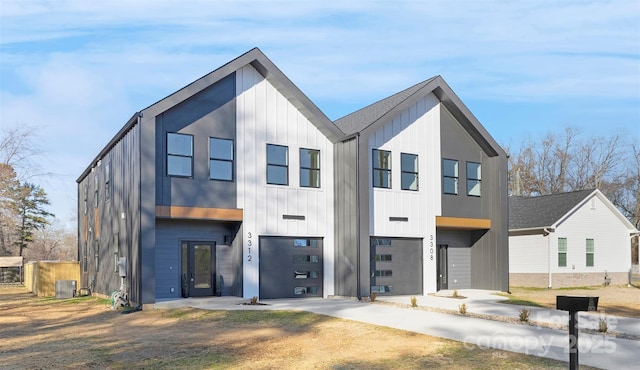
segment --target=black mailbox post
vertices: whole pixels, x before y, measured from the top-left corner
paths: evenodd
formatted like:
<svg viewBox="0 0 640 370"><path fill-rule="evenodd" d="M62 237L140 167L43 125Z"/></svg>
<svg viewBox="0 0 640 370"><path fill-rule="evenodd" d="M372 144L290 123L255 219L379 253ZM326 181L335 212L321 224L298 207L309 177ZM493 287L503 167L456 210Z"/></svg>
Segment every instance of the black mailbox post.
<svg viewBox="0 0 640 370"><path fill-rule="evenodd" d="M568 311L570 316L569 319L569 343L570 365L570 370L578 370L579 365L578 354L578 341L577 318L577 312L582 311L597 311L598 297L565 296L556 296L556 306L558 310Z"/></svg>

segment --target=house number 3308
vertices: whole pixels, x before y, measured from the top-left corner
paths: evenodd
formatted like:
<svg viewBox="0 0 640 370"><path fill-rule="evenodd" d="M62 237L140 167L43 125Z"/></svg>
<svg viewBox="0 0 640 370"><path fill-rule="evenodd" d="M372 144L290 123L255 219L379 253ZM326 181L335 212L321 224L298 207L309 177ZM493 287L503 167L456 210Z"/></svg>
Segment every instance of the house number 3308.
<svg viewBox="0 0 640 370"><path fill-rule="evenodd" d="M247 237L247 246L248 248L247 261L252 261L252 249L251 249L253 245L252 237L252 233L250 232L248 232Z"/></svg>

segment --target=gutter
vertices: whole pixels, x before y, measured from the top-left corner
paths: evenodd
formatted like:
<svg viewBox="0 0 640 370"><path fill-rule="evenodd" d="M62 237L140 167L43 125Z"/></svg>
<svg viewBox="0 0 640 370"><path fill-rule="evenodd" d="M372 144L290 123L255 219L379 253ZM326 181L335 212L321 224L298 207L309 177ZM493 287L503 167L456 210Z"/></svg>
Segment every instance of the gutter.
<svg viewBox="0 0 640 370"><path fill-rule="evenodd" d="M356 277L357 293L357 297L359 301L362 299L361 290L361 231L361 225L360 190L360 178L359 174L360 170L360 133L356 133L356 202L357 204L356 209L357 229L356 236L357 254L356 261L357 259Z"/></svg>

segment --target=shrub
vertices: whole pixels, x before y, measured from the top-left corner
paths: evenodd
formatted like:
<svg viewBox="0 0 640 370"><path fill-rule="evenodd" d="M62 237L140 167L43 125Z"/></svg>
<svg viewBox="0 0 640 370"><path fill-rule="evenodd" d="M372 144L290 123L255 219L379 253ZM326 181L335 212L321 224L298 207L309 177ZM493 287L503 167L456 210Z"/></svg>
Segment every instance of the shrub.
<svg viewBox="0 0 640 370"><path fill-rule="evenodd" d="M599 326L598 328L599 332L604 333L606 333L608 330L608 325L606 317L601 317L599 320Z"/></svg>
<svg viewBox="0 0 640 370"><path fill-rule="evenodd" d="M417 307L417 300L415 296L412 296L411 299L411 306L413 307Z"/></svg>
<svg viewBox="0 0 640 370"><path fill-rule="evenodd" d="M525 308L522 308L520 311L519 317L520 321L524 322L528 322L529 320L530 312L531 311Z"/></svg>
<svg viewBox="0 0 640 370"><path fill-rule="evenodd" d="M371 302L375 302L377 295L377 293L376 292L372 292L370 295L370 300Z"/></svg>
<svg viewBox="0 0 640 370"><path fill-rule="evenodd" d="M250 304L253 305L257 305L258 303L258 298L257 296L253 296L251 299Z"/></svg>
<svg viewBox="0 0 640 370"><path fill-rule="evenodd" d="M454 290L453 293L453 298L458 298L459 295L457 290Z"/></svg>
<svg viewBox="0 0 640 370"><path fill-rule="evenodd" d="M464 315L467 313L467 305L463 303L464 304L459 305L459 312Z"/></svg>

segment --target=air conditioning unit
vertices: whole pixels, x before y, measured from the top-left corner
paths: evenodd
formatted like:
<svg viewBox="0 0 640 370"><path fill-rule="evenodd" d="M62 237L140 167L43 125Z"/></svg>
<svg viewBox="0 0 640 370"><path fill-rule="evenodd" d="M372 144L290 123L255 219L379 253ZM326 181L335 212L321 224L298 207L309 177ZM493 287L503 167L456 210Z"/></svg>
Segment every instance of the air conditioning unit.
<svg viewBox="0 0 640 370"><path fill-rule="evenodd" d="M74 280L55 280L55 298L58 299L73 298L75 295L77 282Z"/></svg>

